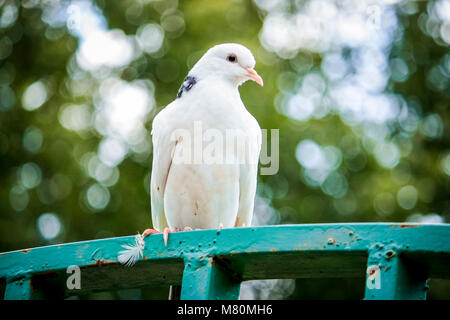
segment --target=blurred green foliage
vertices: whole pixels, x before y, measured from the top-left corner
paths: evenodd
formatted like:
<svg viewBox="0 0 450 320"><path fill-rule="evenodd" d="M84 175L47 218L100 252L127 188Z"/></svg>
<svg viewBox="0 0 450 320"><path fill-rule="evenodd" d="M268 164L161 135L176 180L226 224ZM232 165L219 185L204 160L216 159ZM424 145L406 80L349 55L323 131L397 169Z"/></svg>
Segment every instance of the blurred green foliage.
<svg viewBox="0 0 450 320"><path fill-rule="evenodd" d="M200 56L214 44L237 41L251 49L257 61L256 69L265 81L264 89L249 82L240 88L241 98L263 128L280 128L280 159L278 175L259 177L255 224L294 223L399 221L446 222L450 213L450 141L448 108L450 72L450 6L447 1L404 1L374 5L334 1L176 1L115 0L79 1L34 1L0 0L0 251L57 243L134 234L151 226L149 187L152 160L150 138L151 121L155 114L174 99L184 77ZM350 297L360 298L358 291L333 282L333 290L351 292ZM448 283L432 294L436 299L449 292ZM288 290L289 298L308 297L297 289ZM324 288L325 284L312 282L310 287Z"/></svg>

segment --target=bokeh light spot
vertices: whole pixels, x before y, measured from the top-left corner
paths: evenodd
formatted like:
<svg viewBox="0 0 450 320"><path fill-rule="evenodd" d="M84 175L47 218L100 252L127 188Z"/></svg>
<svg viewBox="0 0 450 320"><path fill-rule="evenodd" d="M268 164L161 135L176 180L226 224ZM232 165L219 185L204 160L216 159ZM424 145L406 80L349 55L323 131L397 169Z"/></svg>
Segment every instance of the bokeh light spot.
<svg viewBox="0 0 450 320"><path fill-rule="evenodd" d="M91 122L90 118L91 116L89 108L87 105L68 105L63 108L59 113L59 120L62 126L69 130L78 131L85 130L90 128Z"/></svg>
<svg viewBox="0 0 450 320"><path fill-rule="evenodd" d="M448 153L442 157L440 162L441 166L441 168L449 177L450 175L450 153Z"/></svg>
<svg viewBox="0 0 450 320"><path fill-rule="evenodd" d="M39 216L39 217L37 221L37 225L39 232L44 239L47 240L51 240L55 238L60 234L61 228L61 223L58 217L53 213L44 213Z"/></svg>
<svg viewBox="0 0 450 320"><path fill-rule="evenodd" d="M373 204L376 211L380 216L384 217L393 214L396 207L396 204L394 196L390 193L386 192L382 192L384 193L377 194L374 200Z"/></svg>
<svg viewBox="0 0 450 320"><path fill-rule="evenodd" d="M406 210L408 210L413 209L416 205L418 198L418 193L417 189L413 186L411 184L400 189L397 194L397 201L400 207L401 207Z"/></svg>
<svg viewBox="0 0 450 320"><path fill-rule="evenodd" d="M88 33L86 38L82 43L76 57L79 64L84 70L94 71L103 66L114 67L119 67L124 66L130 63L134 56L134 50L132 40L121 30L117 29L109 31L98 30L94 32Z"/></svg>
<svg viewBox="0 0 450 320"><path fill-rule="evenodd" d="M422 131L424 135L430 138L438 138L442 136L443 132L443 123L441 117L437 114L431 114L427 116L426 116L424 120L423 119Z"/></svg>
<svg viewBox="0 0 450 320"><path fill-rule="evenodd" d="M41 149L43 142L44 139L41 130L34 126L29 126L25 131L24 135L23 136L23 145L26 150L32 153L36 153L37 152Z"/></svg>
<svg viewBox="0 0 450 320"><path fill-rule="evenodd" d="M120 141L116 139L110 138L106 138L100 143L98 152L100 160L104 162L107 165L111 166L115 166L121 163L128 152L126 146Z"/></svg>
<svg viewBox="0 0 450 320"><path fill-rule="evenodd" d="M16 100L14 91L8 86L6 85L0 85L0 98L1 96L0 103L0 112L9 110L10 108L14 106Z"/></svg>
<svg viewBox="0 0 450 320"><path fill-rule="evenodd" d="M348 184L347 180L344 175L341 174L337 172L332 172L326 179L321 186L322 191L326 194L331 196L335 198L340 198L344 197L347 193L348 189Z"/></svg>
<svg viewBox="0 0 450 320"><path fill-rule="evenodd" d="M388 142L383 142L378 145L375 149L375 157L378 163L383 167L391 169L393 168L399 163L401 154L399 149L394 143Z"/></svg>
<svg viewBox="0 0 450 320"><path fill-rule="evenodd" d="M41 107L45 102L47 100L48 94L46 86L42 81L36 81L27 88L24 93L22 97L22 105L25 110L32 111L37 109Z"/></svg>
<svg viewBox="0 0 450 320"><path fill-rule="evenodd" d="M10 191L9 196L10 204L13 209L17 211L23 211L28 205L29 201L29 197L28 193L24 187L20 186L14 186Z"/></svg>
<svg viewBox="0 0 450 320"><path fill-rule="evenodd" d="M412 222L424 224L440 224L445 223L445 218L435 213L425 214L416 213L409 216L406 221L408 222Z"/></svg>
<svg viewBox="0 0 450 320"><path fill-rule="evenodd" d="M30 162L25 164L21 167L20 174L21 182L24 187L28 189L34 188L34 187L38 186L41 182L42 177L42 173L40 168L37 164L33 163Z"/></svg>
<svg viewBox="0 0 450 320"><path fill-rule="evenodd" d="M148 24L139 27L137 31L137 41L142 50L150 54L158 51L161 47L163 43L164 39L164 31L159 25L155 24Z"/></svg>
<svg viewBox="0 0 450 320"><path fill-rule="evenodd" d="M86 193L86 197L88 205L93 209L96 210L101 210L105 208L108 204L110 200L110 194L108 189L103 186L99 184L92 184L88 189Z"/></svg>

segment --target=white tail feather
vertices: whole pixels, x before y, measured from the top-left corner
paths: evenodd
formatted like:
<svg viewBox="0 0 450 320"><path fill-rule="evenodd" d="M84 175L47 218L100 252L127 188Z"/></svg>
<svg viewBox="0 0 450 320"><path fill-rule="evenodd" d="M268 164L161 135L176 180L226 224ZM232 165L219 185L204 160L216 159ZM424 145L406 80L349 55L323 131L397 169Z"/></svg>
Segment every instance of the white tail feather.
<svg viewBox="0 0 450 320"><path fill-rule="evenodd" d="M135 237L135 244L130 246L131 245L122 245L122 246L125 250L119 252L118 261L122 264L129 267L133 266L143 255L143 250L145 247L145 242L142 236L143 235L137 234Z"/></svg>

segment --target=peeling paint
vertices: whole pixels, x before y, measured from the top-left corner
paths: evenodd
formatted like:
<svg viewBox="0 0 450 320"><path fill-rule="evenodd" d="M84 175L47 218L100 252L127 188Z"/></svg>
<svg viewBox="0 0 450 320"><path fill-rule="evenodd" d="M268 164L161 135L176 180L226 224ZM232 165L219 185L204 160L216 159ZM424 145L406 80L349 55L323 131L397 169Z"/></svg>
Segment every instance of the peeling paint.
<svg viewBox="0 0 450 320"><path fill-rule="evenodd" d="M99 259L98 261L97 259L95 265L97 266L101 266L113 263L118 263L115 261L109 260Z"/></svg>
<svg viewBox="0 0 450 320"><path fill-rule="evenodd" d="M388 250L385 254L387 259L390 259L394 257L395 255L395 251L391 250Z"/></svg>
<svg viewBox="0 0 450 320"><path fill-rule="evenodd" d="M97 257L96 258L96 254L100 252L100 248L96 248L98 249L95 249L91 255L91 259L94 260L102 258L101 255L101 254Z"/></svg>
<svg viewBox="0 0 450 320"><path fill-rule="evenodd" d="M400 224L399 227L400 228L402 229L407 228L413 228L420 227L420 224Z"/></svg>

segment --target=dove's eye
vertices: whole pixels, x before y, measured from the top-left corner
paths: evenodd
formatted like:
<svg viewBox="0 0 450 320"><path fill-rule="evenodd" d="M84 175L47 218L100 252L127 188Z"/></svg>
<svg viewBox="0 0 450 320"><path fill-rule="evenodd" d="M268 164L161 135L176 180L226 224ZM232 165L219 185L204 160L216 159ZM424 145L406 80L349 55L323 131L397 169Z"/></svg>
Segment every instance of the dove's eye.
<svg viewBox="0 0 450 320"><path fill-rule="evenodd" d="M232 54L228 55L226 59L228 59L226 60L233 63L237 62L237 58L236 55Z"/></svg>

